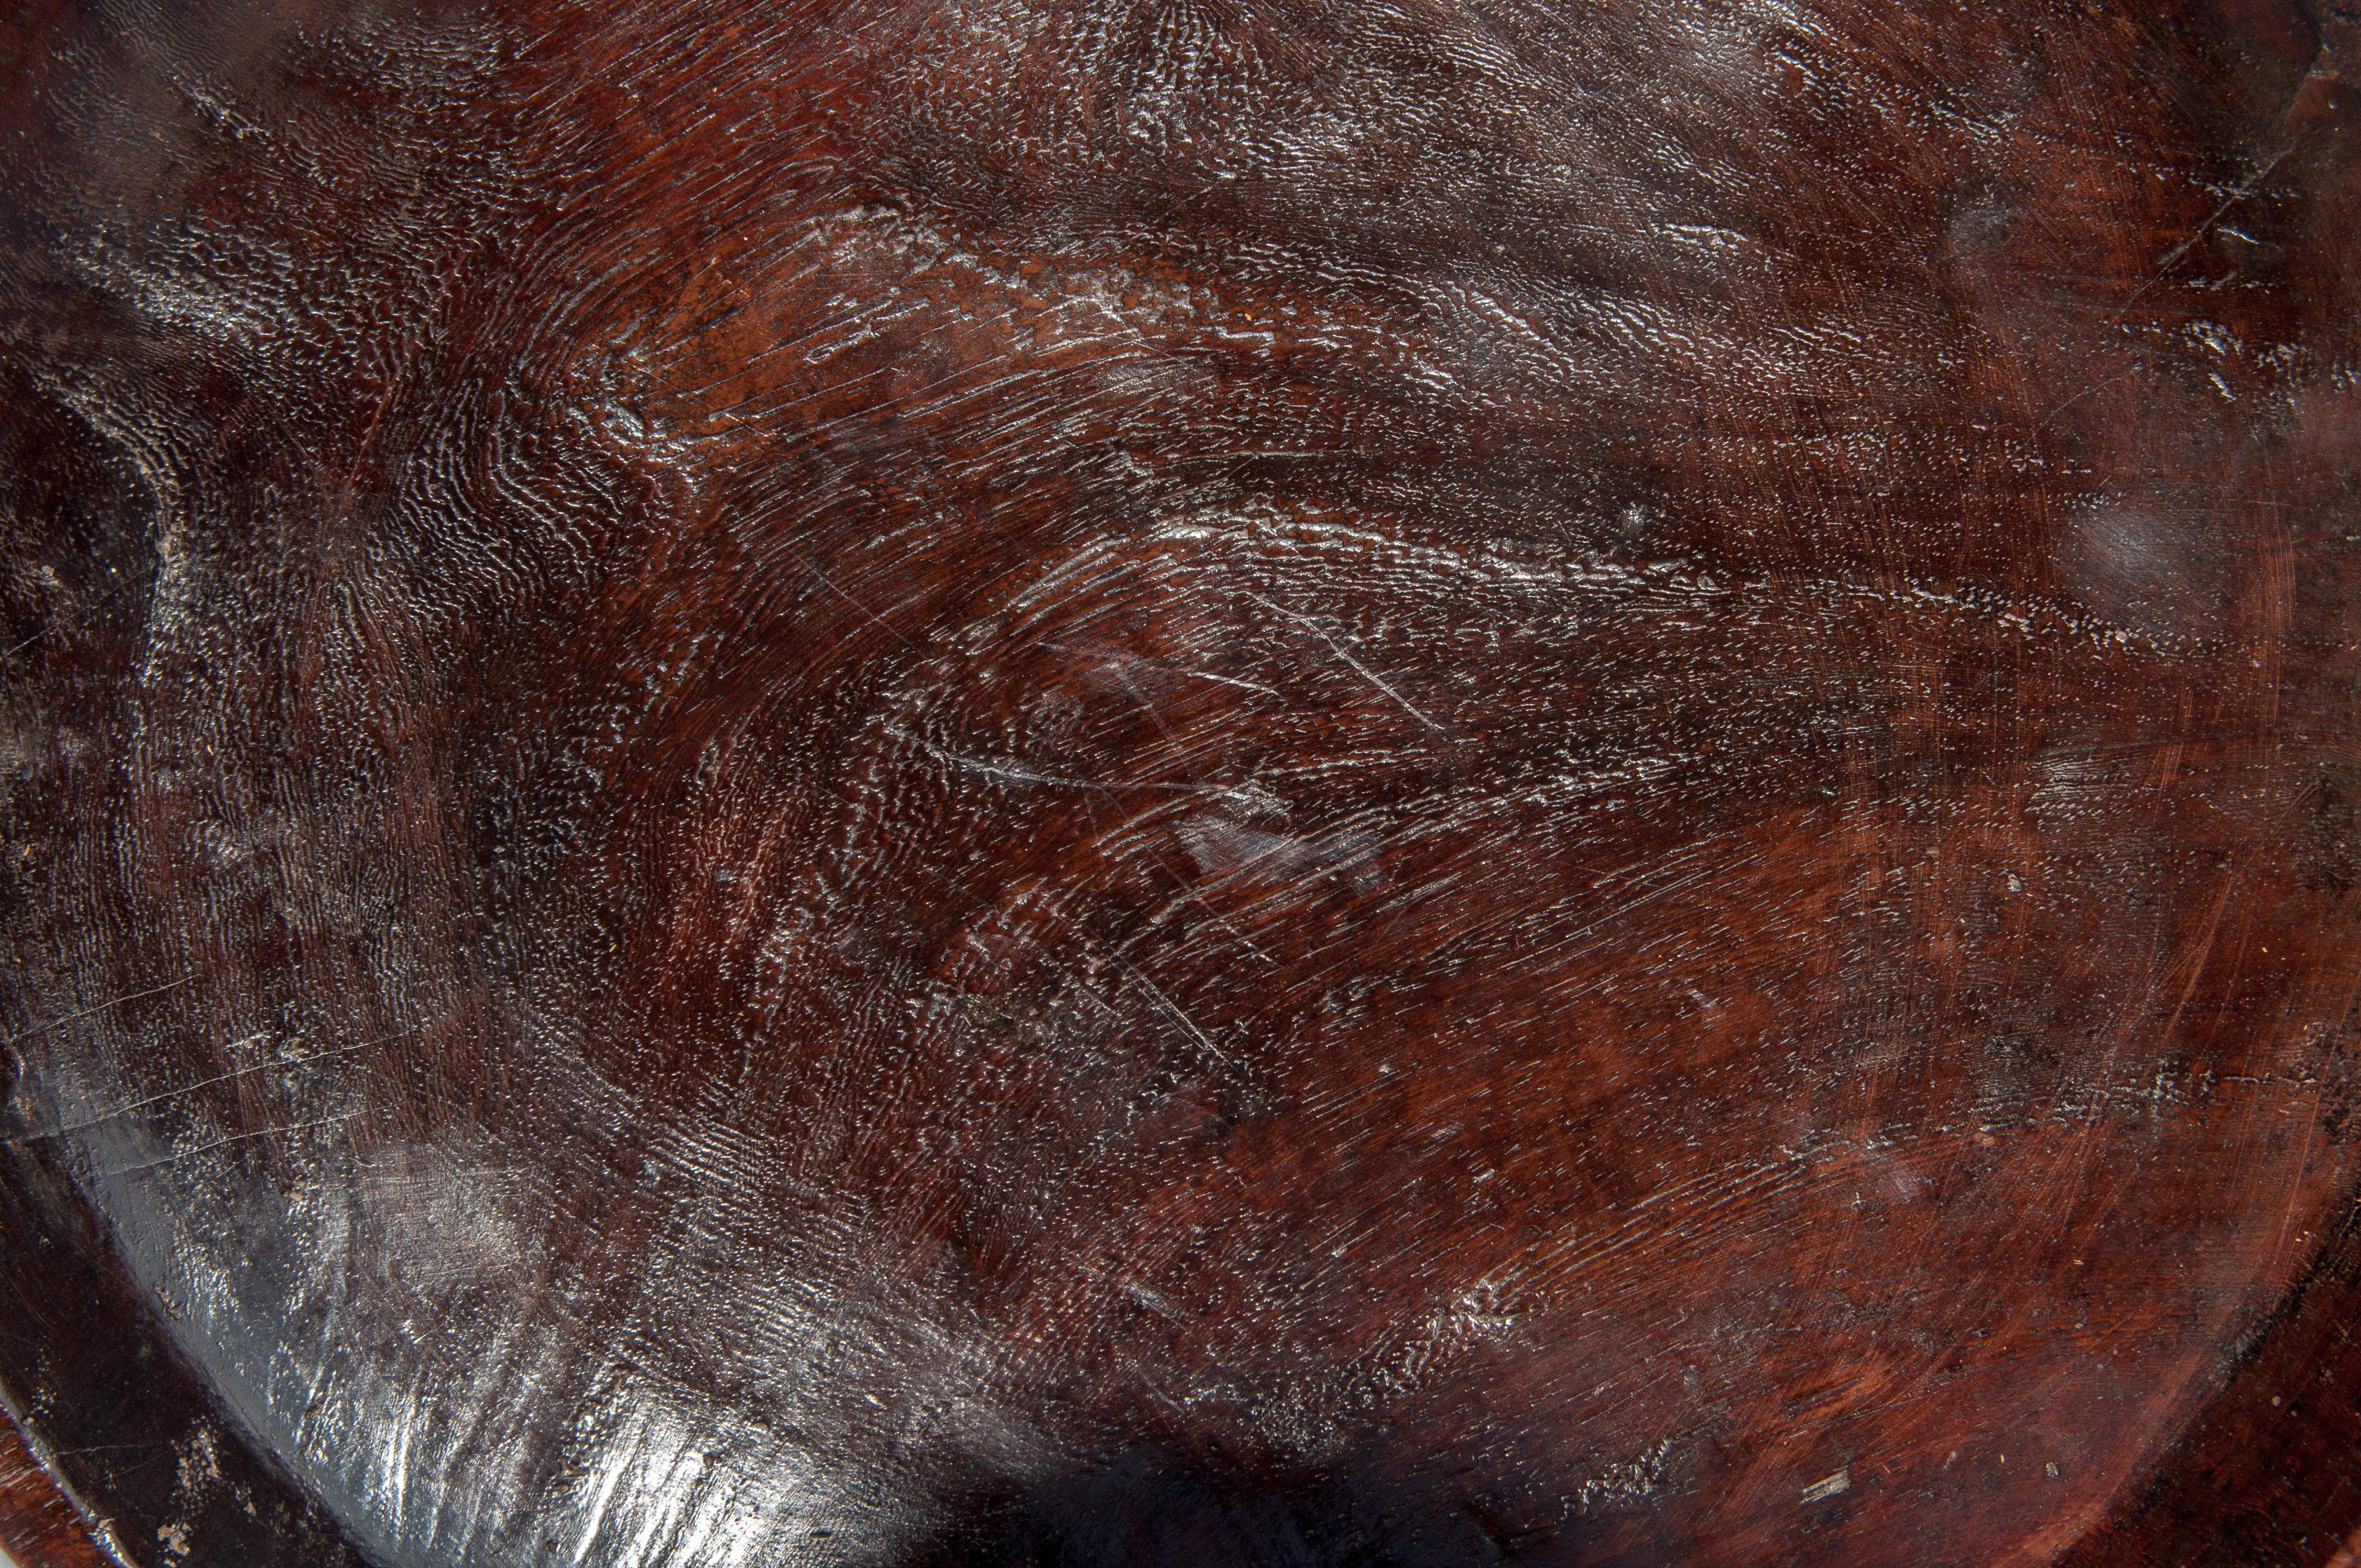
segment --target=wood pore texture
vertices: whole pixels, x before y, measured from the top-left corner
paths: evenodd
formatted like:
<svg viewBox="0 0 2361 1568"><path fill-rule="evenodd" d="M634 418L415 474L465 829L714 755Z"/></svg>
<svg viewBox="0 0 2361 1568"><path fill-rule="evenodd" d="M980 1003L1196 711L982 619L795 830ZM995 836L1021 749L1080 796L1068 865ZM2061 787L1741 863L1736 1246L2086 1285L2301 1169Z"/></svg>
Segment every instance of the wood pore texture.
<svg viewBox="0 0 2361 1568"><path fill-rule="evenodd" d="M2343 1564L2361 1514L2361 525L2358 19L2324 0L30 0L0 25L0 1397L63 1492L0 1477L0 1543L37 1568L1459 1568L1463 1565Z"/></svg>

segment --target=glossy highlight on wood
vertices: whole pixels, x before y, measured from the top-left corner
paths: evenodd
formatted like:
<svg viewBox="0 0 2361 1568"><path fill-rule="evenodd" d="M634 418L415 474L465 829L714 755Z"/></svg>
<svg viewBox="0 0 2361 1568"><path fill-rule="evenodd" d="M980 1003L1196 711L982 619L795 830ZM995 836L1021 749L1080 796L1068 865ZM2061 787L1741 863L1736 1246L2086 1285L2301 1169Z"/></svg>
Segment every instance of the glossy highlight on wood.
<svg viewBox="0 0 2361 1568"><path fill-rule="evenodd" d="M2314 0L35 0L0 25L0 1400L48 1478L0 1453L0 1541L33 1568L1016 1568L2349 1563L2361 1519L2361 662L2358 16Z"/></svg>

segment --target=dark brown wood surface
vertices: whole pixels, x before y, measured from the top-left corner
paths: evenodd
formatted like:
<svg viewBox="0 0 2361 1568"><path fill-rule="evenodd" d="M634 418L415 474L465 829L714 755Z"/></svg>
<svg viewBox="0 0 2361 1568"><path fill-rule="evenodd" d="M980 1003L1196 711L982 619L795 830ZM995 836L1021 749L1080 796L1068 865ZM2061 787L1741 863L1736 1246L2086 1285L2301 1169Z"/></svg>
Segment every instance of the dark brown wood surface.
<svg viewBox="0 0 2361 1568"><path fill-rule="evenodd" d="M0 19L0 1398L62 1490L0 1486L0 1541L29 1568L82 1568L93 1542L137 1568L1649 1564L2332 1564L2361 1527L2361 794L2357 18L2314 0L667 0L34 2Z"/></svg>

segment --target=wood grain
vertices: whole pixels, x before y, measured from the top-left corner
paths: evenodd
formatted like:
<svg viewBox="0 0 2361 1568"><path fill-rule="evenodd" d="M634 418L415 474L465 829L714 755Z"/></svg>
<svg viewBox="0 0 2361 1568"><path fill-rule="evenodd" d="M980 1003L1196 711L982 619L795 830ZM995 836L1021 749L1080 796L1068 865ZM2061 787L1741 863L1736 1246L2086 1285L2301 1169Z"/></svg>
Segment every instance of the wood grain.
<svg viewBox="0 0 2361 1568"><path fill-rule="evenodd" d="M38 1464L15 1424L0 1418L0 1560L23 1568L107 1568L107 1558L92 1541L86 1522L60 1491L52 1475Z"/></svg>
<svg viewBox="0 0 2361 1568"><path fill-rule="evenodd" d="M2306 0L1388 0L45 1L0 24L0 917L10 1091L0 1113L0 1387L127 1563L434 1565L2329 1563L2356 1530L2361 1091L2356 172L2355 20Z"/></svg>

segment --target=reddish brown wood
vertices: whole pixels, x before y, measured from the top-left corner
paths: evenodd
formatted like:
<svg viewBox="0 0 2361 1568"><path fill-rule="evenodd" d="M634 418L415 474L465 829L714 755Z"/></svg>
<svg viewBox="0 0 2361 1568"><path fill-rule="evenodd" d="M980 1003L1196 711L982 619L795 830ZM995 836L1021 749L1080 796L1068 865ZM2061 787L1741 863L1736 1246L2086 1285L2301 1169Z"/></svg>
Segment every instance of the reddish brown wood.
<svg viewBox="0 0 2361 1568"><path fill-rule="evenodd" d="M2345 1563L2361 1516L2359 836L2355 18L2305 0L923 0L43 3L0 20L0 1390L116 1553L149 1565L1280 1564Z"/></svg>
<svg viewBox="0 0 2361 1568"><path fill-rule="evenodd" d="M60 1491L53 1476L38 1463L15 1424L0 1420L0 1553L21 1568L107 1568L108 1560L90 1538L87 1523Z"/></svg>

